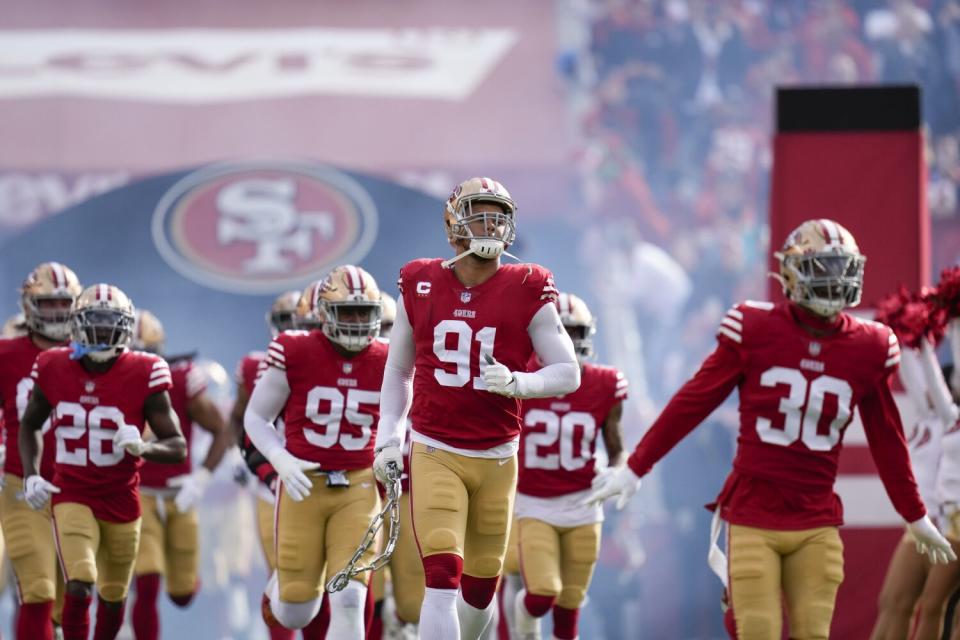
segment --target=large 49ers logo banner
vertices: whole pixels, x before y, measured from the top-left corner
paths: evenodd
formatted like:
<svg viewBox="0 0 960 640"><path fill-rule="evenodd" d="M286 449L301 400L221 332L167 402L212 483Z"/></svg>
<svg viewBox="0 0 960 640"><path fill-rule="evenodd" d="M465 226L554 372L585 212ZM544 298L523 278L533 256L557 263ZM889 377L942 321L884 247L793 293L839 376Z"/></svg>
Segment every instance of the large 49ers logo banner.
<svg viewBox="0 0 960 640"><path fill-rule="evenodd" d="M158 202L152 219L152 234L158 250L165 261L180 274L200 284L232 292L258 294L299 285L306 278L339 264L358 263L367 255L376 238L378 220L376 206L366 191L350 177L332 168L293 163L215 165L190 173L172 186Z"/></svg>

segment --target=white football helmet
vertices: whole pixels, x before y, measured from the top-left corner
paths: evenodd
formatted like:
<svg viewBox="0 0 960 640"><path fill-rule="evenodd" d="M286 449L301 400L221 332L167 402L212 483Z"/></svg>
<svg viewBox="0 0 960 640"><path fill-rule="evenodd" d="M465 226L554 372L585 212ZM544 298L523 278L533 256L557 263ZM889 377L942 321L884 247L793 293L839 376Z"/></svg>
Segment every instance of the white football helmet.
<svg viewBox="0 0 960 640"><path fill-rule="evenodd" d="M388 338L396 317L397 309L397 304L394 298L386 292L381 291L381 297L382 309L380 335L381 338Z"/></svg>
<svg viewBox="0 0 960 640"><path fill-rule="evenodd" d="M279 295L272 304L266 319L271 332L272 337L277 337L280 333L297 328L295 318L296 311L298 302L300 298L300 292L295 290L285 292Z"/></svg>
<svg viewBox="0 0 960 640"><path fill-rule="evenodd" d="M165 339L165 331L161 322L152 312L144 309L137 309L135 313L135 319L133 333L131 340L131 347L136 350L145 351L161 355L163 354Z"/></svg>
<svg viewBox="0 0 960 640"><path fill-rule="evenodd" d="M135 311L132 303L125 293L116 286L103 283L85 288L75 301L71 315L73 340L84 348L85 355L98 362L105 362L119 355L128 347L131 341L135 319Z"/></svg>
<svg viewBox="0 0 960 640"><path fill-rule="evenodd" d="M45 262L37 266L26 278L21 287L21 305L27 329L48 339L59 342L70 338L71 326L70 319L72 306L82 288L76 275L71 269L57 262Z"/></svg>
<svg viewBox="0 0 960 640"><path fill-rule="evenodd" d="M331 341L350 351L361 351L379 336L382 313L382 307L380 291L373 277L359 266L345 265L336 268L316 287L307 314L318 318L323 332Z"/></svg>
<svg viewBox="0 0 960 640"><path fill-rule="evenodd" d="M455 245L460 240L469 240L469 248L465 253L472 253L482 258L491 259L500 255L514 242L516 234L515 228L517 206L506 189L498 181L483 177L475 177L460 183L451 194L446 203L444 211L445 230L450 243ZM480 202L487 202L497 204L502 211L496 212L473 212L473 205ZM482 223L483 229L491 231L478 235L471 228L471 223Z"/></svg>
<svg viewBox="0 0 960 640"><path fill-rule="evenodd" d="M571 338L578 359L581 363L594 355L594 351L592 337L596 331L595 320L585 302L575 295L568 293L560 293L558 300L559 314L561 322Z"/></svg>

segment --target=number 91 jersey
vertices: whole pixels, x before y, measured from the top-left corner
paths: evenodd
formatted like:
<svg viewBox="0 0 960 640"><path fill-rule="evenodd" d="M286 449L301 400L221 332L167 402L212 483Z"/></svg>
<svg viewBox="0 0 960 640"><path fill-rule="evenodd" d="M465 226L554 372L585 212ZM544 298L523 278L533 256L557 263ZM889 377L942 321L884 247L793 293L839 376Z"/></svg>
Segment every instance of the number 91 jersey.
<svg viewBox="0 0 960 640"><path fill-rule="evenodd" d="M284 371L290 388L290 393L283 416L286 449L295 457L319 463L324 470L353 470L372 467L376 428L379 418L380 391L388 350L387 344L377 340L350 358L342 356L320 330L309 331L286 331L269 344L266 359L268 365Z"/></svg>
<svg viewBox="0 0 960 640"><path fill-rule="evenodd" d="M740 430L734 468L718 499L724 518L731 523L775 529L786 529L841 525L843 508L833 490L842 438L856 408L866 397L874 398L899 363L900 349L893 333L887 326L841 313L838 328L819 337L803 329L790 304L746 302L729 310L718 331L718 341L735 351L739 360ZM898 427L899 420L878 424L873 409L863 418L870 437L870 429ZM881 406L871 399L871 407Z"/></svg>
<svg viewBox="0 0 960 640"><path fill-rule="evenodd" d="M51 406L52 430L56 439L55 472L53 482L62 492L53 496L53 503L73 502L89 506L97 519L113 522L130 522L140 516L138 471L143 459L114 448L112 438L122 425L133 425L142 433L145 425L144 404L151 395L170 390L172 382L167 362L155 355L136 351L124 351L106 372L90 372L77 360L70 359L70 348L57 348L39 354L31 375Z"/></svg>
<svg viewBox="0 0 960 640"><path fill-rule="evenodd" d="M532 318L544 305L556 301L557 293L550 271L535 264L502 264L495 274L483 283L467 288L457 278L452 269L442 267L440 259L411 261L401 269L399 284L405 310L413 331L416 351L413 402L410 417L415 432L454 448L478 451L493 448L516 440L520 432L520 400L487 392L482 376L489 355L512 371L525 371L533 349L527 330Z"/></svg>

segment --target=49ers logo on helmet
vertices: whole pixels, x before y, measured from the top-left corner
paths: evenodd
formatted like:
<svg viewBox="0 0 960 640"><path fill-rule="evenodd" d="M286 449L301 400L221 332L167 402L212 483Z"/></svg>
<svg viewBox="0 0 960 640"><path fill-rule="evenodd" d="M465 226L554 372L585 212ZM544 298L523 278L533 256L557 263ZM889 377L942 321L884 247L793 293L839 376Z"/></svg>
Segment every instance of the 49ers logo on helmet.
<svg viewBox="0 0 960 640"><path fill-rule="evenodd" d="M377 212L372 198L358 183L348 176L331 168L303 163L215 164L193 172L174 184L161 198L154 212L152 230L155 244L164 260L183 276L210 287L240 293L263 294L300 285L338 264L360 262L374 244L377 227Z"/></svg>

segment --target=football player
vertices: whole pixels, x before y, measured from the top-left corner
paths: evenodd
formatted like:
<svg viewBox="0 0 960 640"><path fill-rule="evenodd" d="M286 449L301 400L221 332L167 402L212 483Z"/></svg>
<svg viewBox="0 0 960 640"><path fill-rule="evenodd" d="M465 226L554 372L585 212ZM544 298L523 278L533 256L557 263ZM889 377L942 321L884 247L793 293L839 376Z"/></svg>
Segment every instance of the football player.
<svg viewBox="0 0 960 640"><path fill-rule="evenodd" d="M88 612L95 582L99 596L95 638L114 639L122 623L125 598L136 559L140 531L139 470L141 459L178 464L186 458L186 445L170 402L171 375L167 363L158 356L128 350L134 322L134 307L121 289L105 283L86 288L75 301L71 315L73 343L70 348L57 348L38 354L31 373L35 386L23 414L18 442L25 476L23 497L32 509L44 509L51 497L57 549L67 585L61 625L66 640L87 640L89 624ZM45 444L41 438L42 425L49 417L56 442L49 447L55 451L53 482L38 474ZM145 443L140 436L147 421L158 440Z"/></svg>
<svg viewBox="0 0 960 640"><path fill-rule="evenodd" d="M741 427L733 469L716 502L714 537L719 534L720 520L727 522L729 565L718 548L711 550L711 567L727 581L738 638L780 638L784 602L792 638L827 638L838 588L843 578L842 542L837 528L842 522L842 504L833 490L842 438L855 408L859 408L868 442L886 491L916 541L934 563L955 560L954 552L927 515L911 470L899 414L887 382L900 360L899 342L887 326L843 313L860 302L865 259L849 231L830 219L806 221L791 233L777 257L786 303L746 302L729 309L718 330L718 347L670 401L623 467L597 475L590 501L616 496L622 508L654 464L724 401L734 387L739 389Z"/></svg>
<svg viewBox="0 0 960 640"><path fill-rule="evenodd" d="M154 640L160 637L158 604L161 576L165 576L167 592L172 602L179 607L185 607L191 602L198 587L198 566L199 562L197 505L201 499L213 472L233 442L220 410L206 393L206 382L202 371L194 366L189 356L171 362L170 368L172 387L169 394L189 451L194 423L214 436L203 464L192 470L189 458L178 464L162 464L146 461L140 470L142 519L139 551L135 571L136 594L132 614L133 630L137 640ZM132 349L164 356L165 331L159 319L150 311L137 309L132 340Z"/></svg>
<svg viewBox="0 0 960 640"><path fill-rule="evenodd" d="M550 271L536 264L500 264L500 256L515 239L516 205L505 188L494 179L477 177L456 186L443 211L448 242L457 254L449 260L413 260L400 269L400 293L381 398L381 424L377 439L376 473L382 481L391 462L403 467L402 449L411 397L412 445L409 471L414 528L423 563L426 589L420 617L420 634L425 640L480 637L495 611L491 605L502 568L516 484L521 398L559 396L577 389L581 372L569 337L560 324L556 305L557 293ZM535 351L545 367L529 373L525 367Z"/></svg>
<svg viewBox="0 0 960 640"><path fill-rule="evenodd" d="M389 339L389 336L395 321L397 305L395 298L385 292L381 292L381 299L383 310L382 315L381 330L380 337L385 340Z"/></svg>
<svg viewBox="0 0 960 640"><path fill-rule="evenodd" d="M251 441L275 469L279 480L275 520L277 568L266 588L264 613L288 628L305 628L319 612L326 565L334 572L348 564L378 510L379 500L372 472L374 431L379 413L379 392L388 347L377 339L381 313L380 294L375 280L360 267L348 265L335 268L313 292L307 315L320 324L320 330L286 332L276 337L267 350L267 367L258 379L245 412L244 424ZM329 595L331 613L328 635L333 638L362 638L364 633L364 608L367 595L366 575L360 574L345 588ZM285 441L272 424L283 409ZM366 562L372 558L372 547L365 556Z"/></svg>
<svg viewBox="0 0 960 640"><path fill-rule="evenodd" d="M0 337L7 338L13 338L28 335L28 329L26 323L25 314L21 312L9 317L4 323L0 333Z"/></svg>
<svg viewBox="0 0 960 640"><path fill-rule="evenodd" d="M21 303L27 335L0 341L0 395L3 401L6 455L4 470L4 489L0 494L0 522L13 569L16 576L21 607L16 626L16 638L52 639L51 617L58 592L62 592L63 579L59 575L49 507L35 512L17 496L23 493L23 469L17 444L20 420L35 383L30 375L36 355L63 344L70 336L70 309L81 288L76 275L67 266L54 262L46 262L37 266L26 278L21 288ZM46 447L40 470L45 478L52 479L56 446L52 432L47 432Z"/></svg>
<svg viewBox="0 0 960 640"><path fill-rule="evenodd" d="M560 640L573 640L578 637L579 611L587 592L599 551L603 514L600 505L582 505L595 474L595 454L597 438L602 435L610 466L621 464L623 456L621 417L629 383L619 370L586 361L593 355L592 336L595 331L594 319L587 305L573 294L561 293L559 297L560 320L573 342L581 368L580 388L567 396L527 400L522 405L524 426L520 446L520 465L515 512L524 589L517 593L514 604L514 624L518 637L524 640L540 640L540 618L553 610L553 636Z"/></svg>

